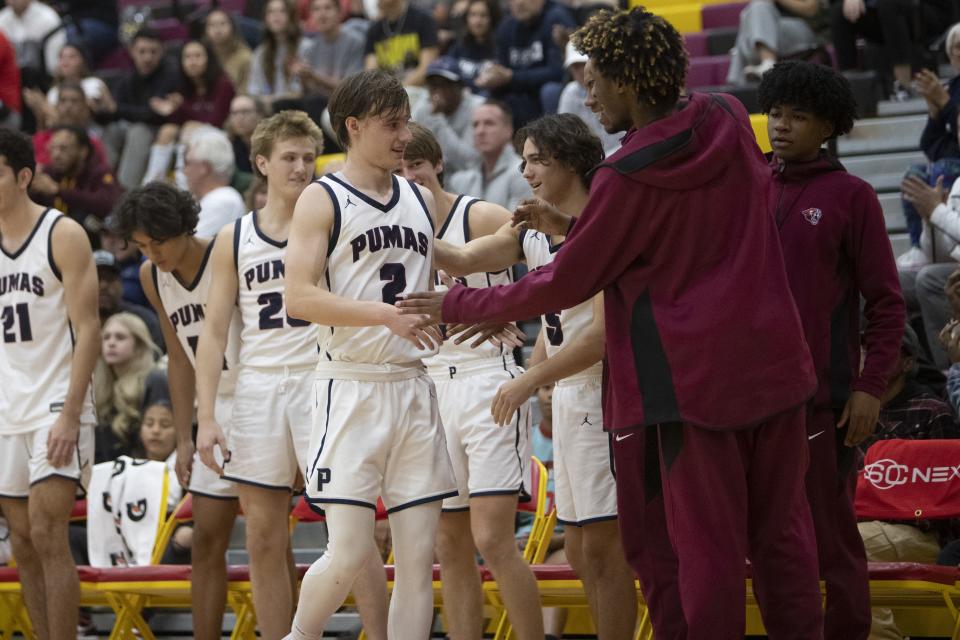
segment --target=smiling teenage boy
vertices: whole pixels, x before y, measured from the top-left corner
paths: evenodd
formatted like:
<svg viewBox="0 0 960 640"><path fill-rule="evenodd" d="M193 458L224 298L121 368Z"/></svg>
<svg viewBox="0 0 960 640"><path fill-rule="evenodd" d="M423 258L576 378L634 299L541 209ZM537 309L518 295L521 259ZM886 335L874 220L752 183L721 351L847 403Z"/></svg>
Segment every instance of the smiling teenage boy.
<svg viewBox="0 0 960 640"><path fill-rule="evenodd" d="M866 559L853 508L853 447L873 433L887 381L898 361L905 314L898 277L879 202L870 184L848 173L822 146L826 141L847 133L852 128L856 105L847 79L827 67L792 61L779 64L764 76L759 88L761 108L768 114L768 132L773 147L769 202L779 230L789 283L812 354L818 380L817 392L807 405L807 434L811 461L806 476L806 489L816 531L821 578L827 586L824 639L857 639L869 636L870 614ZM861 369L860 297L865 300L864 357Z"/></svg>

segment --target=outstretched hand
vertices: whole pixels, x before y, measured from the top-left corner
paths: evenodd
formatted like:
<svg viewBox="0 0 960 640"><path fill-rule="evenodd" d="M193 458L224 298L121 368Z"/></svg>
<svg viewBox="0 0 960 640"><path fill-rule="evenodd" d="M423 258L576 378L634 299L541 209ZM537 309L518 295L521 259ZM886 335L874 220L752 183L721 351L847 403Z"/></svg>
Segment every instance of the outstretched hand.
<svg viewBox="0 0 960 640"><path fill-rule="evenodd" d="M393 334L410 342L419 350L431 350L439 347L443 341L443 337L438 325L429 315L419 314L405 314L402 309L394 308L392 313L384 324Z"/></svg>
<svg viewBox="0 0 960 640"><path fill-rule="evenodd" d="M570 228L572 217L564 213L548 202L539 198L528 198L520 202L513 213L510 226L535 230L548 235L556 235L565 236Z"/></svg>
<svg viewBox="0 0 960 640"><path fill-rule="evenodd" d="M476 338L468 347L476 348L488 340L495 346L510 349L523 346L526 335L513 323L479 323L477 324L460 324L448 325L446 331L448 339L457 336L454 340L454 344L459 345L472 338Z"/></svg>
<svg viewBox="0 0 960 640"><path fill-rule="evenodd" d="M403 294L402 298L398 297L396 304L400 315L417 315L424 316L434 323L438 323L442 322L442 311L443 301L448 291L425 291L423 292L415 292Z"/></svg>

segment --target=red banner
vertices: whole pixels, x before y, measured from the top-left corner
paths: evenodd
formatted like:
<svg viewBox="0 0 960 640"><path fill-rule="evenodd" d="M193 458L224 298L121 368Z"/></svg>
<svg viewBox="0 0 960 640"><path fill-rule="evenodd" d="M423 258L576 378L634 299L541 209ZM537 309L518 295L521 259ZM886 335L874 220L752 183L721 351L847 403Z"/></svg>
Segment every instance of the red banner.
<svg viewBox="0 0 960 640"><path fill-rule="evenodd" d="M904 520L937 519L960 516L960 440L881 440L872 445L867 451L863 469L858 476L855 506L858 519Z"/></svg>

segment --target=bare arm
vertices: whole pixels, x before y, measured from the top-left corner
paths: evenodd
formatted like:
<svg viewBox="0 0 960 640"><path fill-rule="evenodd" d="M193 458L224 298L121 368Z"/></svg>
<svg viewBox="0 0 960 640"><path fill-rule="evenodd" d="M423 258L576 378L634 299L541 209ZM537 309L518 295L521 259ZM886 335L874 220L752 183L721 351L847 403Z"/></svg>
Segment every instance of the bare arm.
<svg viewBox="0 0 960 640"><path fill-rule="evenodd" d="M436 266L453 276L463 276L474 273L500 271L522 261L523 257L519 240L520 230L511 226L508 219L495 233L474 239L462 246L456 246L441 240L436 240L434 256Z"/></svg>
<svg viewBox="0 0 960 640"><path fill-rule="evenodd" d="M215 402L221 375L230 323L238 293L238 279L233 256L233 243L234 225L228 225L219 231L211 257L213 280L205 310L205 317L196 355L196 389L198 405L198 424L197 449L203 462L218 473L223 472L214 457L214 445L220 445L222 455L227 458L226 441L221 428L215 418Z"/></svg>
<svg viewBox="0 0 960 640"><path fill-rule="evenodd" d="M47 457L52 466L61 467L68 463L75 452L81 414L91 381L93 369L100 354L101 336L98 309L98 282L90 244L85 231L73 220L66 218L58 221L51 234L52 258L61 275L67 312L74 335L74 344L69 384L63 408L48 437L48 448Z"/></svg>
<svg viewBox="0 0 960 640"><path fill-rule="evenodd" d="M593 299L593 320L588 329L575 341L562 348L556 355L538 361L519 377L502 385L495 396L491 409L495 421L500 425L508 424L517 408L530 397L537 388L574 375L601 361L605 354L604 337L603 293L598 293ZM538 340L538 346L543 346L543 335L542 330Z"/></svg>
<svg viewBox="0 0 960 640"><path fill-rule="evenodd" d="M430 47L420 50L418 66L406 72L403 79L405 85L422 86L425 84L426 72L427 67L438 57L439 51L437 47Z"/></svg>
<svg viewBox="0 0 960 640"><path fill-rule="evenodd" d="M428 333L414 328L415 324L405 320L396 307L385 302L349 299L332 293L319 285L325 267L330 235L334 219L333 204L325 189L316 183L307 187L298 200L291 225L285 263L285 302L289 316L327 326L354 327L384 325L394 334L409 340L422 350ZM427 201L432 204L432 198Z"/></svg>
<svg viewBox="0 0 960 640"><path fill-rule="evenodd" d="M173 420L177 436L177 448L176 471L180 484L185 487L189 486L194 450L192 431L195 395L195 372L179 340L159 297L152 275L152 263L146 260L140 267L140 282L145 295L157 314L168 355L168 384L173 413Z"/></svg>

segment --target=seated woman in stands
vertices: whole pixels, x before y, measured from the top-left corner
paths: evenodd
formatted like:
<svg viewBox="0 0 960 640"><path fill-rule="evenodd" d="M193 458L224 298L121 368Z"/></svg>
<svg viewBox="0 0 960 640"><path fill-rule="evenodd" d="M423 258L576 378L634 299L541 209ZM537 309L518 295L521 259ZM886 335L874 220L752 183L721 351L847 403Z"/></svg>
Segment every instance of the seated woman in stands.
<svg viewBox="0 0 960 640"><path fill-rule="evenodd" d="M731 52L731 60L727 78L728 84L743 84L747 82L758 82L764 73L773 67L777 60L813 51L819 45L818 34L824 18L820 0L752 0L740 13L740 23L735 45Z"/></svg>
<svg viewBox="0 0 960 640"><path fill-rule="evenodd" d="M492 0L468 0L466 11L465 27L459 38L451 47L447 55L457 60L461 77L468 86L473 88L473 82L485 66L496 62L497 57L494 35L501 16L500 4Z"/></svg>
<svg viewBox="0 0 960 640"><path fill-rule="evenodd" d="M233 85L220 66L210 46L200 40L190 40L181 48L180 59L181 81L179 92L163 98L157 97L151 99L151 107L158 113L168 118L168 123L161 126L151 147L148 165L143 178L143 184L159 179L163 180L172 168L174 156L178 149L177 142L183 143L189 130L203 124L208 124L219 128L223 126L229 115L231 102L236 94Z"/></svg>
<svg viewBox="0 0 960 640"><path fill-rule="evenodd" d="M239 33L235 22L231 15L222 9L212 9L206 18L205 23L204 41L211 47L220 66L230 79L236 89L242 92L246 90L248 84L252 53L250 48Z"/></svg>
<svg viewBox="0 0 960 640"><path fill-rule="evenodd" d="M159 350L151 338L147 326L138 316L123 311L110 317L102 328L102 352L94 371L93 384L96 411L99 421L96 431L96 463L110 461L123 454L130 454L136 442L140 421L146 378L154 369Z"/></svg>
<svg viewBox="0 0 960 640"><path fill-rule="evenodd" d="M291 0L270 0L265 4L263 41L253 53L247 91L249 95L257 97L272 105L273 101L284 99L300 99L303 94L303 86L299 75L295 72L302 37L296 4Z"/></svg>
<svg viewBox="0 0 960 640"><path fill-rule="evenodd" d="M957 120L960 113L960 75L955 75L945 87L936 74L924 68L914 76L914 86L926 103L928 118L920 140L920 147L929 162L910 166L904 178L917 177L933 187L941 176L943 188L948 192L954 181L960 174L960 145L958 141ZM932 257L921 250L920 239L924 224L915 207L908 199L902 198L902 204L911 243L911 249L897 258L899 268L909 270L916 270L932 262ZM950 27L945 40L945 49L951 65L955 71L960 72L960 23Z"/></svg>

